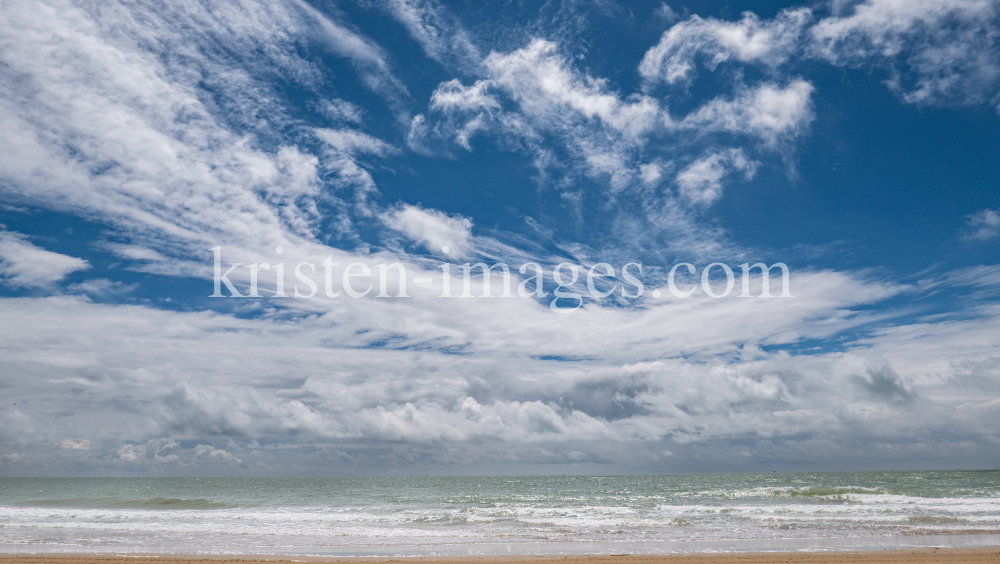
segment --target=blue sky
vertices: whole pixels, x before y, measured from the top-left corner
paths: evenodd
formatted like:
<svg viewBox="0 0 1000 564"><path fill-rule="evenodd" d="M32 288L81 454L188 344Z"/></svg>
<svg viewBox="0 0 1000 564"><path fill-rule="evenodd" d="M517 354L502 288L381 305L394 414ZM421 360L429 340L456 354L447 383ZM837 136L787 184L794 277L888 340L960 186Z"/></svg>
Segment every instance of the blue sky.
<svg viewBox="0 0 1000 564"><path fill-rule="evenodd" d="M9 2L0 10L0 333L0 475L344 474L746 471L996 467L1000 408L1000 6L988 0L821 2L811 4L612 2L441 3L430 1L103 3ZM295 286L294 264L347 263L400 263L407 268L411 298L213 298L213 247L222 247L224 263L284 263L287 292ZM568 313L552 312L550 298L439 298L443 263L453 264L451 287L462 288L457 264L479 261L517 266L538 262L551 292L556 264L580 265L585 274L571 290L586 293L586 270L601 261L613 265L618 292ZM667 271L678 262L727 264L737 272L735 293L716 300L699 289L686 299L667 292ZM740 264L761 261L790 266L793 298L739 298ZM621 297L625 263L642 263L643 296ZM277 291L273 270L259 278L264 297ZM250 271L239 267L230 277L245 294ZM435 289L414 284L420 276L433 278Z"/></svg>

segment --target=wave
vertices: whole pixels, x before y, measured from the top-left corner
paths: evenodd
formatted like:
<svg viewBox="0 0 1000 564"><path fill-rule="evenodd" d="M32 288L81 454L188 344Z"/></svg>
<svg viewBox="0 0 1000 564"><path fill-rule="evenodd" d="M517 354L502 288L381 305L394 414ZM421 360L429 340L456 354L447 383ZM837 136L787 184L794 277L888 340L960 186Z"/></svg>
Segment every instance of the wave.
<svg viewBox="0 0 1000 564"><path fill-rule="evenodd" d="M32 507L70 507L93 508L122 509L134 508L155 509L222 509L232 507L231 505L221 502L204 498L195 498L191 499L167 497L135 498L101 497L99 498L79 498L45 499L33 500L20 503L17 505Z"/></svg>
<svg viewBox="0 0 1000 564"><path fill-rule="evenodd" d="M849 487L834 487L814 486L803 489L796 489L792 488L781 490L774 490L772 494L777 495L793 497L841 497L854 494L869 495L880 495L890 493L881 489L871 488Z"/></svg>

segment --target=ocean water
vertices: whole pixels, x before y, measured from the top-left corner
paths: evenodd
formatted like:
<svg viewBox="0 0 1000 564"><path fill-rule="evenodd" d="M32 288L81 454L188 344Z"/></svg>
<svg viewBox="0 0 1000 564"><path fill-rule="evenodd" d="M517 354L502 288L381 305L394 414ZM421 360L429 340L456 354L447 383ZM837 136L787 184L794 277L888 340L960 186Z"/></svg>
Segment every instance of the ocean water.
<svg viewBox="0 0 1000 564"><path fill-rule="evenodd" d="M1000 471L943 471L925 472L794 473L630 476L343 478L0 478L0 552L76 552L329 555L428 555L558 553L660 553L714 551L875 549L926 546L1000 545Z"/></svg>

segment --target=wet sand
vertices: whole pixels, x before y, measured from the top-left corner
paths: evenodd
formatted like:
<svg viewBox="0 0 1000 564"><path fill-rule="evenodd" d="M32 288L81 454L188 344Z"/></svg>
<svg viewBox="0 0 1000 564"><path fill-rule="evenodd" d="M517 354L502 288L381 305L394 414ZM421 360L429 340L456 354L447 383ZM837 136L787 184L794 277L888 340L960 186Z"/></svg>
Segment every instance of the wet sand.
<svg viewBox="0 0 1000 564"><path fill-rule="evenodd" d="M0 556L0 564L136 564L137 560L154 561L158 564L247 564L259 563L276 564L310 562L329 562L339 564L351 562L369 563L458 564L465 562L480 564L764 564L924 564L936 563L973 564L1000 563L1000 547L980 547L976 548L932 548L889 550L870 552L799 552L791 553L771 552L671 555L533 556L467 556L390 558L386 557L356 558L347 557L339 558L274 556L270 557L257 555L245 557L160 554L108 555L83 554L73 555L32 554Z"/></svg>

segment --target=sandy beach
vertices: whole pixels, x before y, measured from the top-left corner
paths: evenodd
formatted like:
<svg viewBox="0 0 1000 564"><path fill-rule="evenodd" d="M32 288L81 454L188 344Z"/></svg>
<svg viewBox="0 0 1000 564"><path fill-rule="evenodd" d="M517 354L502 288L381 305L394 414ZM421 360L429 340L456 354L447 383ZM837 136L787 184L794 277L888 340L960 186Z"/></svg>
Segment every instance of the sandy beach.
<svg viewBox="0 0 1000 564"><path fill-rule="evenodd" d="M196 564L200 562L244 564L263 562L274 564L305 562L332 562L337 563L360 562L375 563L405 562L425 564L455 564L472 561L478 564L501 564L505 563L528 564L790 564L863 564L944 563L961 564L1000 563L1000 547L887 550L872 552L803 552L793 553L771 552L713 554L663 555L564 556L558 555L497 557L492 556L417 557L407 558L358 558L278 557L256 556L242 558L229 556L135 554L130 556L81 554L75 555L56 555L34 554L0 556L0 564L132 564L137 560L154 560L159 564Z"/></svg>

